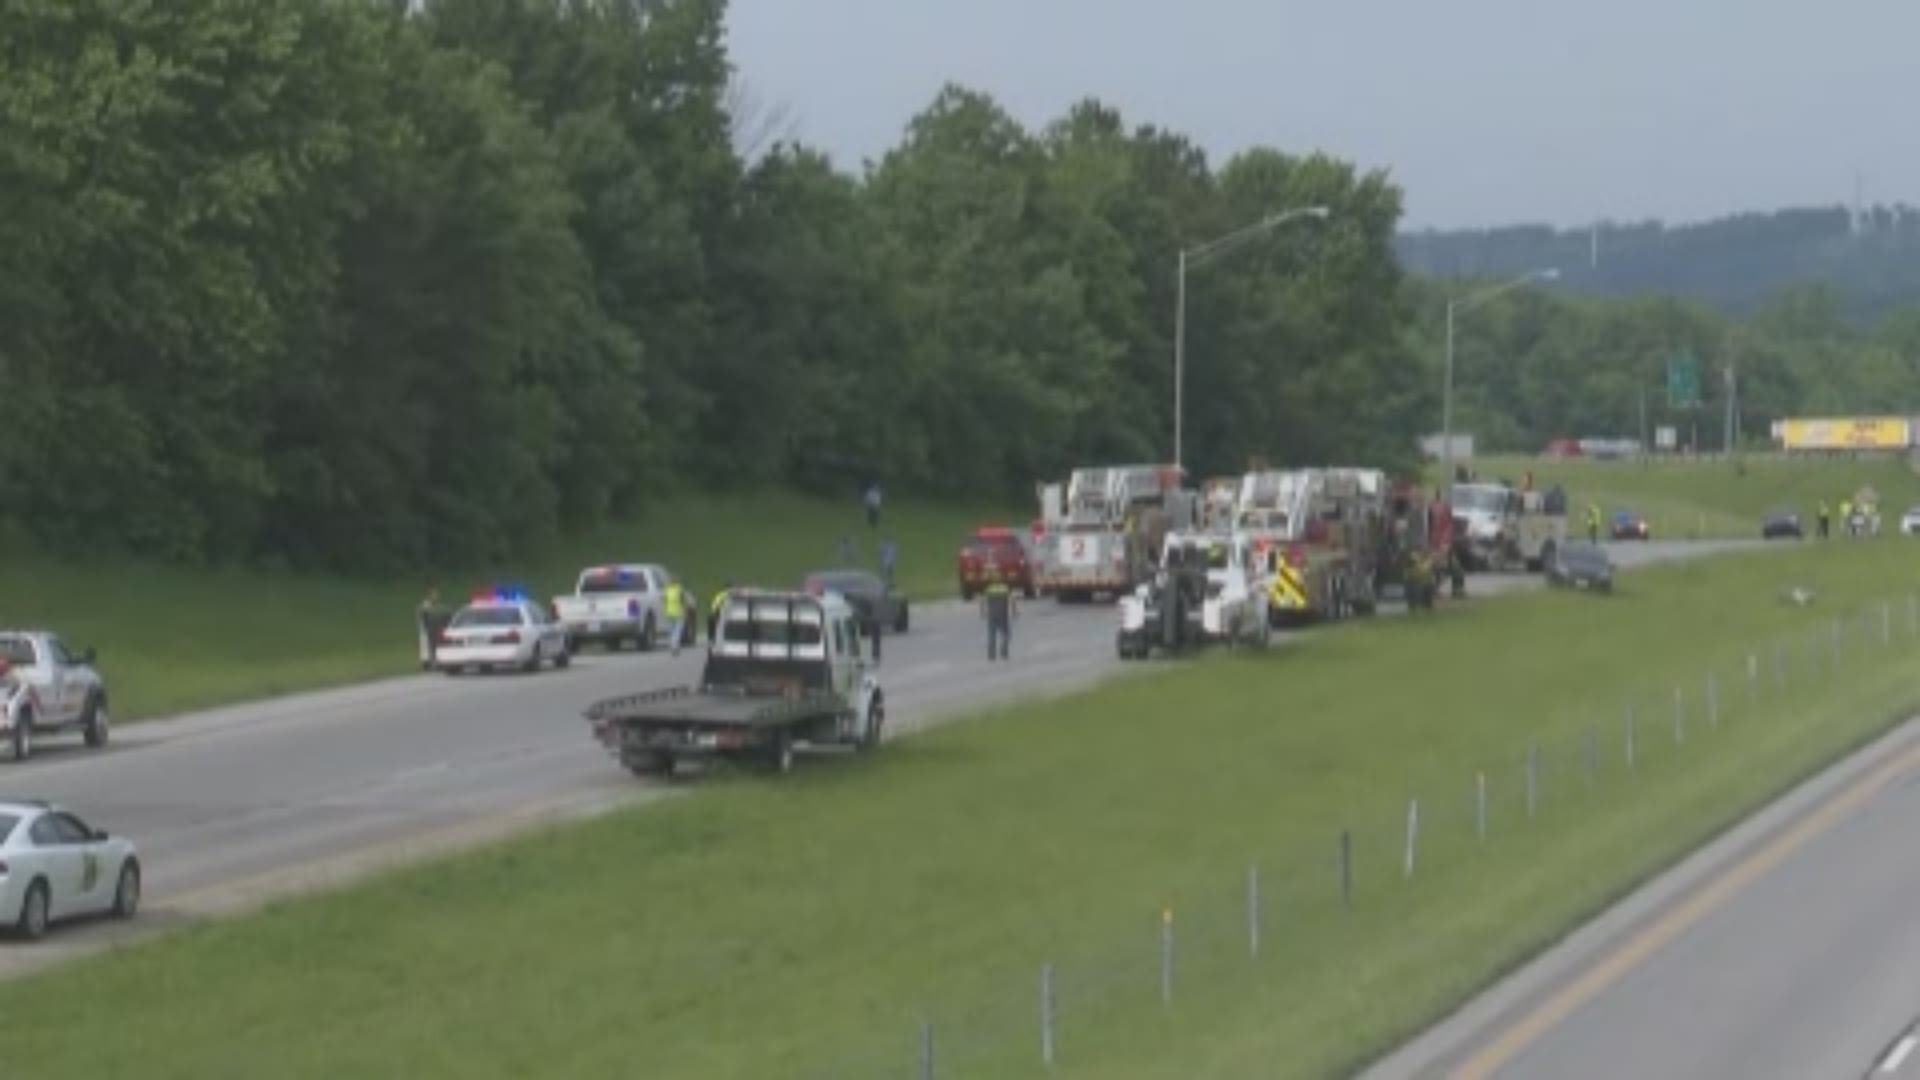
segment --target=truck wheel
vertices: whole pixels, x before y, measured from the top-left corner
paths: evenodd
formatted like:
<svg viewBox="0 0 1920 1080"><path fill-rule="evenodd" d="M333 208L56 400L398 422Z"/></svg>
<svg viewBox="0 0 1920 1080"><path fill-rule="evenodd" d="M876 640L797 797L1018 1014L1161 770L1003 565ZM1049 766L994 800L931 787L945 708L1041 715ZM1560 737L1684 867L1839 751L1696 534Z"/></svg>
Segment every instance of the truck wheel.
<svg viewBox="0 0 1920 1080"><path fill-rule="evenodd" d="M657 629L653 615L649 613L645 618L641 632L636 641L636 647L640 652L651 652L657 646Z"/></svg>
<svg viewBox="0 0 1920 1080"><path fill-rule="evenodd" d="M669 778L673 775L675 762L671 754L655 751L639 757L623 758L623 763L634 776L643 778L656 775Z"/></svg>
<svg viewBox="0 0 1920 1080"><path fill-rule="evenodd" d="M572 651L570 646L563 644L559 653L553 658L553 662L556 669L564 669L570 666L572 655Z"/></svg>
<svg viewBox="0 0 1920 1080"><path fill-rule="evenodd" d="M905 635L909 630L910 610L909 606L903 603L897 614L894 625L894 632Z"/></svg>
<svg viewBox="0 0 1920 1080"><path fill-rule="evenodd" d="M116 918L124 920L133 918L137 912L141 894L141 872L137 860L130 858L123 863L118 877L112 910L112 914Z"/></svg>
<svg viewBox="0 0 1920 1080"><path fill-rule="evenodd" d="M98 693L90 696L82 722L86 746L98 748L107 744L110 731L110 719L106 703Z"/></svg>
<svg viewBox="0 0 1920 1080"><path fill-rule="evenodd" d="M11 746L13 760L19 762L27 760L32 754L32 730L34 719L31 710L22 710L15 723L12 731Z"/></svg>

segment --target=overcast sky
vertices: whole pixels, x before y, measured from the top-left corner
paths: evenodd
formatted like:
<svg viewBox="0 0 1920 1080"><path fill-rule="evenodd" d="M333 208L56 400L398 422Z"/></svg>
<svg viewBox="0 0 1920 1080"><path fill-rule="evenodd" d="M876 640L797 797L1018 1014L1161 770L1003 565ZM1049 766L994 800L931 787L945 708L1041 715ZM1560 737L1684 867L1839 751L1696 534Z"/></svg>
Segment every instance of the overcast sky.
<svg viewBox="0 0 1920 1080"><path fill-rule="evenodd" d="M1851 201L1858 174L1868 201L1919 201L1920 0L1159 0L731 0L730 46L736 64L757 96L788 108L796 135L831 152L848 169L885 151L944 81L958 81L990 93L1024 122L1038 126L1090 94L1121 107L1131 124L1152 122L1191 135L1217 159L1249 145L1270 144L1295 153L1318 149L1390 171L1407 191L1408 226L1454 226L1546 221L1566 227L1598 218L1692 220L1736 211Z"/></svg>

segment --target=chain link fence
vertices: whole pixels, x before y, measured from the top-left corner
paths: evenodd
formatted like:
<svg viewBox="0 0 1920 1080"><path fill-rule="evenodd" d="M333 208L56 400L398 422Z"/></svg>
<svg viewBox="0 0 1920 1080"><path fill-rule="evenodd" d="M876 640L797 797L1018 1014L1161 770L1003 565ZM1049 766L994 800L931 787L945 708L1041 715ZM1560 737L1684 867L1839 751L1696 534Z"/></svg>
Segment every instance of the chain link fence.
<svg viewBox="0 0 1920 1080"><path fill-rule="evenodd" d="M1166 1039L1180 1038L1178 1001L1201 990L1213 1001L1259 986L1287 964L1290 935L1340 932L1341 913L1420 888L1424 875L1474 859L1526 835L1630 806L1635 782L1699 764L1728 739L1794 738L1811 700L1856 669L1863 675L1920 646L1920 598L1909 594L1836 616L1817 616L1810 628L1759 640L1678 685L1642 685L1613 701L1578 705L1577 722L1563 722L1470 774L1412 772L1405 799L1371 805L1305 848L1263 854L1241 866L1222 866L1210 883L1187 882L1180 907L1141 913L1137 933L1091 956L1034 956L1026 969L1002 971L989 982L1002 990L966 1007L925 1008L863 1058L802 1075L817 1080L1043 1077L1090 1044L1158 1038L1153 1024L1164 1021ZM940 973L929 972L928 994L939 995ZM1338 986L1340 971L1329 968L1325 984Z"/></svg>

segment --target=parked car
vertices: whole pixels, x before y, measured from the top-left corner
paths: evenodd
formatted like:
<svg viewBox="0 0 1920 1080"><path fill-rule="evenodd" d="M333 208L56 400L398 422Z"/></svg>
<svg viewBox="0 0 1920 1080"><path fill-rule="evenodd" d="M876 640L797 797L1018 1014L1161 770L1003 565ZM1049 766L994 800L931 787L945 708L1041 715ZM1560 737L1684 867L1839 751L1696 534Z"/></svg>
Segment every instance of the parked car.
<svg viewBox="0 0 1920 1080"><path fill-rule="evenodd" d="M516 669L532 673L548 662L558 669L570 666L571 658L568 630L541 605L517 589L503 588L477 593L471 602L453 615L436 650L436 665L450 676L470 670Z"/></svg>
<svg viewBox="0 0 1920 1080"><path fill-rule="evenodd" d="M967 539L957 555L957 574L961 599L970 600L989 583L990 575L996 573L1012 588L1020 589L1028 599L1034 597L1036 592L1029 554L1026 546L1011 528L997 526L984 526L977 529Z"/></svg>
<svg viewBox="0 0 1920 1080"><path fill-rule="evenodd" d="M1804 535L1800 516L1797 511L1787 508L1777 508L1768 512L1762 521L1762 539L1790 538L1801 539Z"/></svg>
<svg viewBox="0 0 1920 1080"><path fill-rule="evenodd" d="M1916 506L1907 510L1903 515L1900 522L1900 530L1903 535L1913 535L1920 532L1920 506Z"/></svg>
<svg viewBox="0 0 1920 1080"><path fill-rule="evenodd" d="M1547 582L1550 586L1586 589L1610 593L1614 568L1604 548L1596 544L1581 542L1570 542L1555 549L1546 567Z"/></svg>
<svg viewBox="0 0 1920 1080"><path fill-rule="evenodd" d="M107 685L94 666L97 655L91 646L76 655L56 634L45 630L0 630L0 736L4 736L16 761L31 757L38 736L78 732L89 747L100 747L107 743L110 729Z"/></svg>
<svg viewBox="0 0 1920 1080"><path fill-rule="evenodd" d="M12 928L17 935L30 941L42 937L54 922L68 918L109 913L124 919L135 915L141 897L141 864L132 842L93 827L58 805L40 801L0 800L0 923Z"/></svg>
<svg viewBox="0 0 1920 1080"><path fill-rule="evenodd" d="M1610 533L1613 540L1650 540L1650 525L1645 517L1628 510L1618 510L1613 514Z"/></svg>
<svg viewBox="0 0 1920 1080"><path fill-rule="evenodd" d="M803 581L802 590L817 596L827 592L836 592L843 595L863 625L873 629L886 628L895 633L907 633L910 621L909 601L903 593L887 584L877 574L861 569L828 569L809 574Z"/></svg>

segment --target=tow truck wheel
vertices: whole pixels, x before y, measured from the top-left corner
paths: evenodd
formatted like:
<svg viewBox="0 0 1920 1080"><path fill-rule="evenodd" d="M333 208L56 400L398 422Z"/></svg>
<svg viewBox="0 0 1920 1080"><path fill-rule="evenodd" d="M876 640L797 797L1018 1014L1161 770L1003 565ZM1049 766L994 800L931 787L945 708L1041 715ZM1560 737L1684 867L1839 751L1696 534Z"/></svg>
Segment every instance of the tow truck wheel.
<svg viewBox="0 0 1920 1080"><path fill-rule="evenodd" d="M554 666L558 669L564 669L569 667L572 659L572 652L570 647L563 645L560 651L554 658Z"/></svg>
<svg viewBox="0 0 1920 1080"><path fill-rule="evenodd" d="M90 696L82 722L85 744L90 747L100 747L106 745L109 737L110 721L107 706L97 693Z"/></svg>
<svg viewBox="0 0 1920 1080"><path fill-rule="evenodd" d="M856 743L856 750L863 753L873 751L879 744L882 737L885 713L883 699L876 697L868 708L866 723Z"/></svg>

